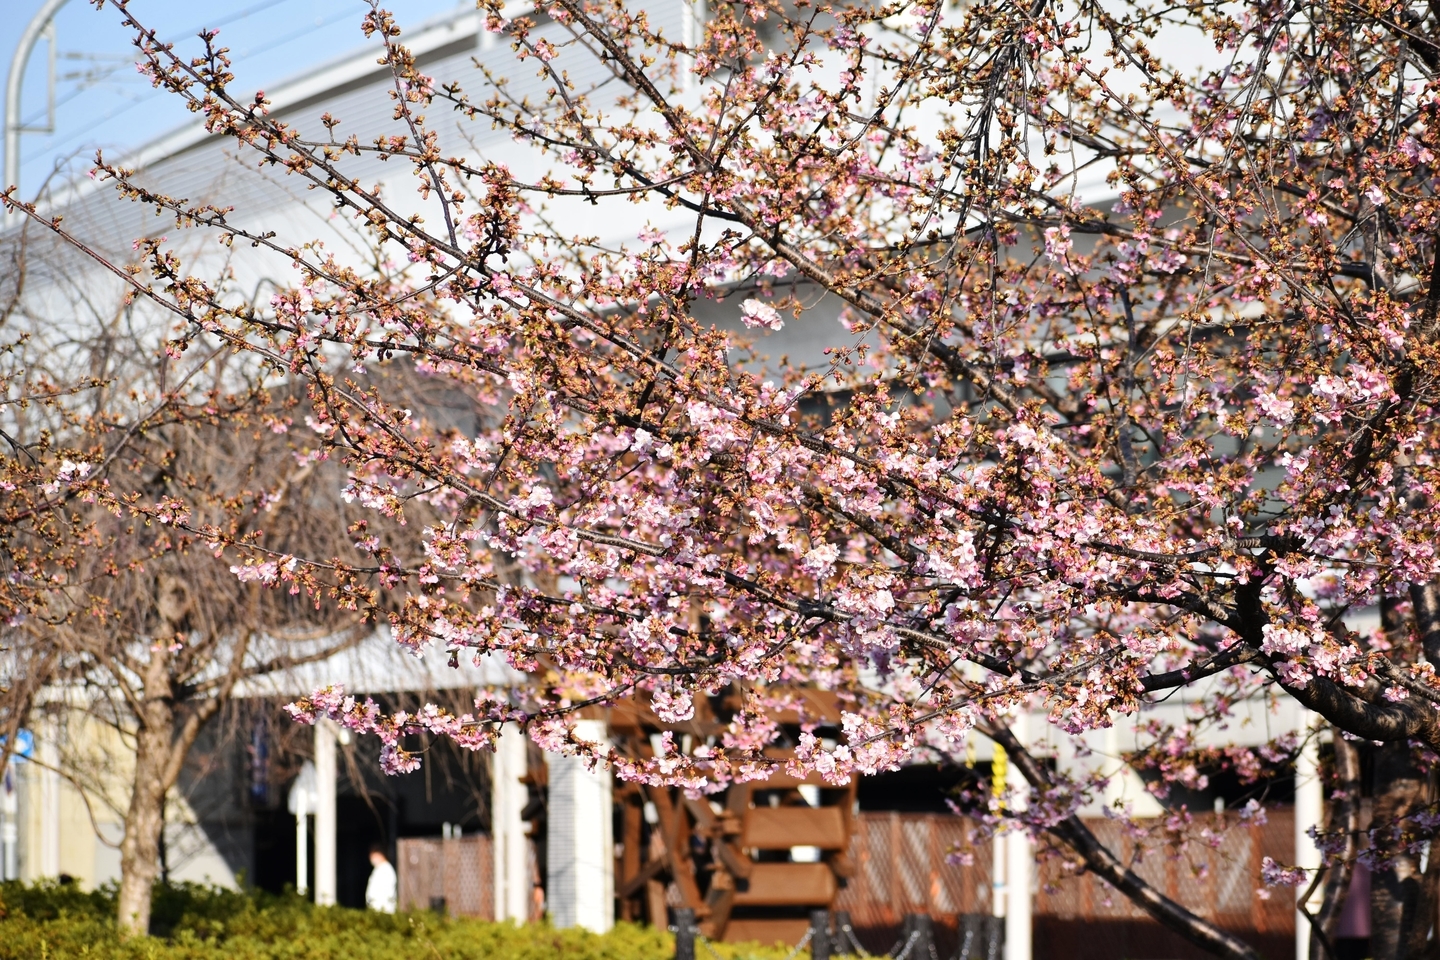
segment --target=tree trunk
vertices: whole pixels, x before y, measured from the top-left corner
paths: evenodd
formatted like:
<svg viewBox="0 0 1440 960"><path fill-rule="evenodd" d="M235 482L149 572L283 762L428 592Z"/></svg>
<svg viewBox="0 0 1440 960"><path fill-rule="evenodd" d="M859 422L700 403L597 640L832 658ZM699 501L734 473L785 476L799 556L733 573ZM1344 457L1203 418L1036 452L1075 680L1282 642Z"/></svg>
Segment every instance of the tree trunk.
<svg viewBox="0 0 1440 960"><path fill-rule="evenodd" d="M1334 731L1335 775L1334 789L1331 799L1330 833L1344 833L1344 846L1330 867L1326 877L1322 903L1315 916L1309 951L1310 960L1338 960L1333 949L1334 938L1353 874L1353 865L1359 850L1361 814L1361 767L1358 747L1345 739L1337 727Z"/></svg>
<svg viewBox="0 0 1440 960"><path fill-rule="evenodd" d="M1411 952L1417 936L1415 928L1419 922L1422 881L1417 857L1407 850L1402 835L1405 819L1424 801L1424 781L1412 758L1408 742L1398 741L1375 747L1373 842L1381 861L1372 874L1371 901L1371 955L1374 960L1417 960L1418 955Z"/></svg>
<svg viewBox="0 0 1440 960"><path fill-rule="evenodd" d="M217 644L233 640L234 645L228 670L221 684L206 697L195 700L176 698L182 682L175 673L184 669L174 659L175 648L166 642L152 643L149 660L143 665L141 689L128 697L137 723L135 770L121 847L121 881L117 907L119 926L124 937L149 933L152 890L162 868L166 797L179 778L182 766L200 731L230 696L236 682L244 675L246 654L252 633L244 628L236 635L210 634L199 647L213 653ZM183 581L171 575L158 577L156 609L172 640L181 637L192 603ZM190 650L198 648L192 638Z"/></svg>
<svg viewBox="0 0 1440 960"><path fill-rule="evenodd" d="M1408 956L1413 959L1437 960L1440 956L1440 935L1432 939L1430 933L1440 919L1440 838L1431 840L1427 866L1420 883L1419 906L1410 934L1410 948ZM1433 666L1440 667L1440 580L1423 584L1411 585L1410 593L1417 631L1426 659ZM1440 786L1435 769L1431 769L1429 776L1429 793L1425 800L1433 803L1440 794Z"/></svg>
<svg viewBox="0 0 1440 960"><path fill-rule="evenodd" d="M167 703L146 702L146 713L137 736L134 776L121 846L121 880L118 898L118 922L125 937L148 934L151 912L151 895L160 867L160 846L164 824L165 797L169 787L167 769L170 765L173 716Z"/></svg>
<svg viewBox="0 0 1440 960"><path fill-rule="evenodd" d="M1430 937L1437 918L1437 908L1440 904L1440 855L1433 840L1428 861L1420 883L1420 899L1415 922L1410 929L1410 943L1407 955L1412 960L1434 960L1440 956L1440 939ZM1435 784L1432 774L1432 797Z"/></svg>
<svg viewBox="0 0 1440 960"><path fill-rule="evenodd" d="M174 652L171 642L179 638L192 601L182 579L163 573L156 579L156 612L164 626L161 636L169 639L151 642L149 657L140 671L141 686L128 698L137 724L134 774L121 847L121 881L117 905L118 923L123 937L149 934L152 892L161 867L166 795L178 778L180 767L199 728L210 714L192 710L182 725L177 710Z"/></svg>
<svg viewBox="0 0 1440 960"><path fill-rule="evenodd" d="M1417 633L1427 660L1440 670L1440 580L1424 584L1412 585L1409 590L1416 623Z"/></svg>

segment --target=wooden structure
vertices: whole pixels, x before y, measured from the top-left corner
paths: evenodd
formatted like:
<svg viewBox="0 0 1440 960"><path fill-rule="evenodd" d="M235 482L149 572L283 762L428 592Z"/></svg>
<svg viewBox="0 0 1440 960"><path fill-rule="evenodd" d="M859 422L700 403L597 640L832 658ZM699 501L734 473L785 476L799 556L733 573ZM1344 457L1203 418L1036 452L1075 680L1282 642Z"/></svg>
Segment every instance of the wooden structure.
<svg viewBox="0 0 1440 960"><path fill-rule="evenodd" d="M764 780L732 785L722 792L695 799L678 789L617 784L615 801L620 820L620 853L616 866L616 891L622 917L666 925L669 907L693 908L703 935L722 941L797 941L807 929L809 910L832 907L840 890L855 871L848 851L855 828L855 784L835 788L816 775L793 777L781 771ZM663 724L641 702L619 705L610 712L611 737L617 749L633 757L651 757L662 731L684 738L704 739L720 732L726 699L716 698L683 724ZM782 726L798 729L802 722L838 727L839 713L834 697L821 691L795 691L796 707L774 716ZM783 762L788 753L774 750L767 754Z"/></svg>
<svg viewBox="0 0 1440 960"><path fill-rule="evenodd" d="M469 836L449 838L402 838L397 841L398 881L398 907L402 910L434 910L456 916L494 919L494 905L491 837L475 833Z"/></svg>
<svg viewBox="0 0 1440 960"><path fill-rule="evenodd" d="M830 906L848 912L861 944L872 954L883 954L901 939L906 914L930 915L940 955L970 960L994 960L993 944L966 933L991 913L991 846L972 821L951 814L870 812L855 816L846 859L853 869ZM1286 807L1270 808L1267 822L1242 822L1233 814L1195 816L1194 830L1208 828L1218 847L1196 840L1182 853L1147 841L1142 851L1117 821L1103 818L1087 819L1086 824L1144 877L1185 906L1231 930L1270 957L1294 948L1294 900L1278 894L1267 899L1254 895L1263 856L1286 861L1293 855L1293 813ZM1120 956L1158 956L1202 960L1205 954L1150 919L1131 902L1089 873L1070 874L1056 858L1042 858L1034 915L1035 955L1065 960L1105 960ZM494 912L489 837L477 834L460 838L402 838L398 844L400 909L442 909L451 915L490 918ZM662 858L633 856L627 851L620 859L630 865L630 892L617 882L621 908L630 919L664 918L667 906L683 906L683 870L673 875ZM750 898L729 897L730 918L721 931L727 939L796 942L804 932L791 905L773 902L799 899L783 892L758 909ZM723 879L718 888L700 839L705 830L689 811L691 802L664 790L674 825L689 824L692 854L687 862L694 900L710 908L708 929L715 930L716 911L725 908ZM814 875L818 865L834 870L834 857L818 864L759 860L763 884L797 866ZM752 791L750 811L765 810L752 824L772 824L797 815L753 803L754 794L783 793L772 781ZM651 851L667 851L658 823L644 837ZM628 825L644 824L643 807L623 810ZM763 834L764 827L753 839L773 843L796 838ZM730 835L730 845L743 850L744 830ZM818 839L821 828L806 827L800 837ZM714 823L731 820L727 810L716 816L709 804ZM544 913L537 901L530 918L537 921ZM752 847L757 856L780 848Z"/></svg>

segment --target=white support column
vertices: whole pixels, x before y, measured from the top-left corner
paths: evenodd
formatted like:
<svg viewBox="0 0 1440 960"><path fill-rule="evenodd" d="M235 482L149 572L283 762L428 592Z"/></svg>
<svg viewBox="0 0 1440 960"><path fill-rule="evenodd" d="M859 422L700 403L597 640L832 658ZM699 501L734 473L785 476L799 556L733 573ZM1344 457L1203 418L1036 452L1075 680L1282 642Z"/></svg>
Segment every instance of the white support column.
<svg viewBox="0 0 1440 960"><path fill-rule="evenodd" d="M1006 916L1008 905L1008 896L1006 883L1008 854L1007 833L999 832L992 839L991 892L992 917L1001 918ZM1008 782L1008 759L1003 747L996 743L993 747L991 775L992 796L997 799L1003 796L1005 786Z"/></svg>
<svg viewBox="0 0 1440 960"><path fill-rule="evenodd" d="M295 886L297 893L303 897L308 894L309 882L309 824L308 797L302 795L299 799L296 815L296 877Z"/></svg>
<svg viewBox="0 0 1440 960"><path fill-rule="evenodd" d="M1032 880L1034 853L1028 831L1017 827L1008 831L1005 838L1007 848L1005 937L1004 960L1032 960ZM1028 786L1015 763L1010 763L1008 771L1008 781L1011 788L1009 800L1016 813L1025 811ZM1012 732L1022 745L1028 743L1026 714L1021 710L1012 724Z"/></svg>
<svg viewBox="0 0 1440 960"><path fill-rule="evenodd" d="M309 825L308 818L313 809L316 789L316 769L313 762L307 760L302 766L300 773L288 794L287 806L289 811L296 819L296 892L303 896L309 890Z"/></svg>
<svg viewBox="0 0 1440 960"><path fill-rule="evenodd" d="M337 758L337 732L333 723L326 721L316 722L314 747L316 780L315 813L315 904L320 905L334 905L336 901L337 883L336 863L337 823L336 800Z"/></svg>
<svg viewBox="0 0 1440 960"><path fill-rule="evenodd" d="M607 770L589 772L580 758L547 754L549 793L547 816L547 906L556 928L580 926L601 934L613 927L614 905L614 856L611 776ZM602 720L581 720L576 723L576 733L584 740L605 744L607 734Z"/></svg>
<svg viewBox="0 0 1440 960"><path fill-rule="evenodd" d="M526 736L519 728L507 725L501 732L492 761L492 795L491 806L494 891L494 916L497 921L512 920L522 923L528 920L531 889L528 858L528 841L525 822L521 815L528 800L528 789L520 780L528 773Z"/></svg>
<svg viewBox="0 0 1440 960"><path fill-rule="evenodd" d="M61 783L59 771L58 724L51 720L41 725L38 735L37 751L40 762L38 773L39 785L40 840L38 862L38 877L51 878L58 877L61 871Z"/></svg>
<svg viewBox="0 0 1440 960"><path fill-rule="evenodd" d="M1006 880L1008 853L1007 835L1002 833L995 836L992 842L992 881L991 885L992 905L992 916L999 918L1007 916L1008 896Z"/></svg>
<svg viewBox="0 0 1440 960"><path fill-rule="evenodd" d="M1104 772L1107 780L1102 795L1104 805L1109 812L1113 812L1124 802L1126 765L1121 757L1121 749L1119 732L1113 720L1111 725L1104 730L1103 737Z"/></svg>
<svg viewBox="0 0 1440 960"><path fill-rule="evenodd" d="M1295 865L1306 870L1307 880L1296 892L1297 900L1303 896L1311 878L1322 863L1321 853L1308 833L1311 827L1321 829L1323 818L1323 786L1319 769L1319 746L1316 728L1317 715L1310 711L1301 709L1296 732L1301 739L1301 747L1296 759L1295 781L1294 836ZM1297 908L1295 951L1296 960L1309 960L1311 929L1309 922ZM1323 891L1318 885L1306 907L1313 916L1323 897Z"/></svg>
<svg viewBox="0 0 1440 960"><path fill-rule="evenodd" d="M3 855L0 859L0 880L20 880L18 851L19 840L18 770L13 758L3 771L3 780L0 784L0 846L3 850Z"/></svg>

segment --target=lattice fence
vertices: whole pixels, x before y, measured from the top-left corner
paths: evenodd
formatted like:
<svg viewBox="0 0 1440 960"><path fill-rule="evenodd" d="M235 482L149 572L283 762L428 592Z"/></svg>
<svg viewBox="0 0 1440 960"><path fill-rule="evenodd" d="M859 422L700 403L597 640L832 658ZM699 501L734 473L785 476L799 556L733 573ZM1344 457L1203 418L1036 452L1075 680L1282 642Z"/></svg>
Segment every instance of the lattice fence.
<svg viewBox="0 0 1440 960"><path fill-rule="evenodd" d="M936 814L865 813L859 816L850 852L856 873L840 894L834 909L848 911L859 939L870 952L884 952L896 942L906 913L927 913L933 918L940 956L952 955L979 917L991 915L991 843L974 839L975 827L963 818ZM1265 825L1241 824L1235 814L1196 817L1188 831L1191 841L1181 848L1166 844L1160 835L1138 839L1112 819L1087 820L1097 837L1152 884L1193 911L1241 935L1268 956L1293 950L1293 894L1277 888L1267 900L1259 890L1260 860L1266 855L1284 863L1293 862L1293 814L1287 809L1272 810ZM1058 858L1042 858L1035 906L1035 955L1076 960L1106 960L1127 956L1163 956L1182 960L1203 955L1153 921L1127 899L1090 874L1068 872Z"/></svg>
<svg viewBox="0 0 1440 960"><path fill-rule="evenodd" d="M953 951L962 916L991 914L991 848L989 842L976 842L973 825L959 817L929 814L867 813L859 815L849 854L856 872L839 894L834 910L848 911L857 935L866 949L876 954L889 949L898 939L905 914L929 913L934 920L938 948L947 956ZM949 854L960 853L963 862L950 862Z"/></svg>
<svg viewBox="0 0 1440 960"><path fill-rule="evenodd" d="M445 839L423 838L400 839L398 843L399 907L403 910L428 909L443 910L451 915L492 919L494 903L492 846L489 835L478 835Z"/></svg>
<svg viewBox="0 0 1440 960"><path fill-rule="evenodd" d="M866 813L859 815L849 853L855 874L841 891L833 909L848 912L859 940L871 953L882 954L898 942L905 914L922 913L932 916L940 956L953 956L969 930L991 913L991 844L976 839L974 825L960 817L936 814ZM1147 880L1190 909L1237 933L1266 955L1277 956L1293 951L1293 894L1280 888L1268 898L1260 896L1259 869L1265 855L1284 863L1293 862L1293 814L1284 808L1270 811L1266 825L1241 824L1234 815L1196 817L1188 833L1193 839L1181 850L1156 839L1136 839L1115 821L1100 819L1086 821L1100 839ZM1186 960L1203 955L1149 919L1127 899L1090 874L1067 872L1058 858L1042 858L1035 908L1035 954L1069 960L1106 960L1128 956L1158 956ZM476 835L455 839L402 839L398 847L401 909L442 909L452 915L491 918L494 910L490 837ZM1206 830L1216 845L1205 843Z"/></svg>
<svg viewBox="0 0 1440 960"><path fill-rule="evenodd" d="M1294 894L1287 889L1263 890L1259 879L1261 859L1267 855L1282 863L1294 862L1293 811L1283 808L1270 811L1265 825L1242 824L1234 814L1196 816L1187 831L1190 841L1181 848L1164 842L1160 837L1136 839L1114 820L1087 820L1094 834L1142 877L1190 910L1240 935L1267 956L1293 953ZM1035 954L1064 956L1069 960L1107 960L1122 956L1164 956L1184 960L1206 956L1148 918L1138 907L1090 874L1070 875L1057 860L1047 860L1041 867L1041 885L1036 901Z"/></svg>

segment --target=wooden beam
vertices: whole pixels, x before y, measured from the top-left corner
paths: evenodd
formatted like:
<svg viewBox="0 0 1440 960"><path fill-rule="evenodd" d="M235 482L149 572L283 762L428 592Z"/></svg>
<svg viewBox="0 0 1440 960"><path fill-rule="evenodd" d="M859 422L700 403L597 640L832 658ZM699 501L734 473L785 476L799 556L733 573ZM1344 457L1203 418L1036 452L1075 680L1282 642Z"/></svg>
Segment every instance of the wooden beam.
<svg viewBox="0 0 1440 960"><path fill-rule="evenodd" d="M687 815L673 803L668 788L647 786L646 792L651 802L655 805L664 842L670 858L672 876L680 891L684 906L696 910L697 918L708 915L708 909L700 893L689 851L689 821Z"/></svg>
<svg viewBox="0 0 1440 960"><path fill-rule="evenodd" d="M724 938L732 910L736 892L734 880L722 870L718 870L713 875L707 901L711 911L710 917L702 927L702 932L711 940L720 940Z"/></svg>
<svg viewBox="0 0 1440 960"><path fill-rule="evenodd" d="M652 879L646 883L645 899L647 912L647 918L652 926L663 931L668 925L668 915L664 884L657 880Z"/></svg>
<svg viewBox="0 0 1440 960"><path fill-rule="evenodd" d="M822 863L756 863L749 879L748 889L736 892L734 906L796 906L829 907L839 890L835 876L829 865Z"/></svg>
<svg viewBox="0 0 1440 960"><path fill-rule="evenodd" d="M649 881L656 878L659 874L669 869L670 864L668 855L663 855L649 861L632 876L628 877L617 891L617 897L628 898L636 895L641 892Z"/></svg>
<svg viewBox="0 0 1440 960"><path fill-rule="evenodd" d="M685 809L695 821L697 833L711 840L713 852L722 865L732 876L742 879L749 878L752 863L750 857L727 840L727 836L737 835L740 831L738 821L728 810L718 817L706 801L686 797L682 802Z"/></svg>
<svg viewBox="0 0 1440 960"><path fill-rule="evenodd" d="M638 906L631 899L639 890L625 892L629 880L641 872L642 841L643 837L643 797L633 784L625 784L629 789L619 793L622 803L622 826L621 847L617 875L621 882L621 888L617 895L621 902L622 919L635 920L639 918Z"/></svg>
<svg viewBox="0 0 1440 960"><path fill-rule="evenodd" d="M761 849L788 849L795 846L812 846L827 850L837 850L846 848L849 838L842 810L838 807L781 806L777 807L754 807L747 811L744 818L740 847Z"/></svg>

